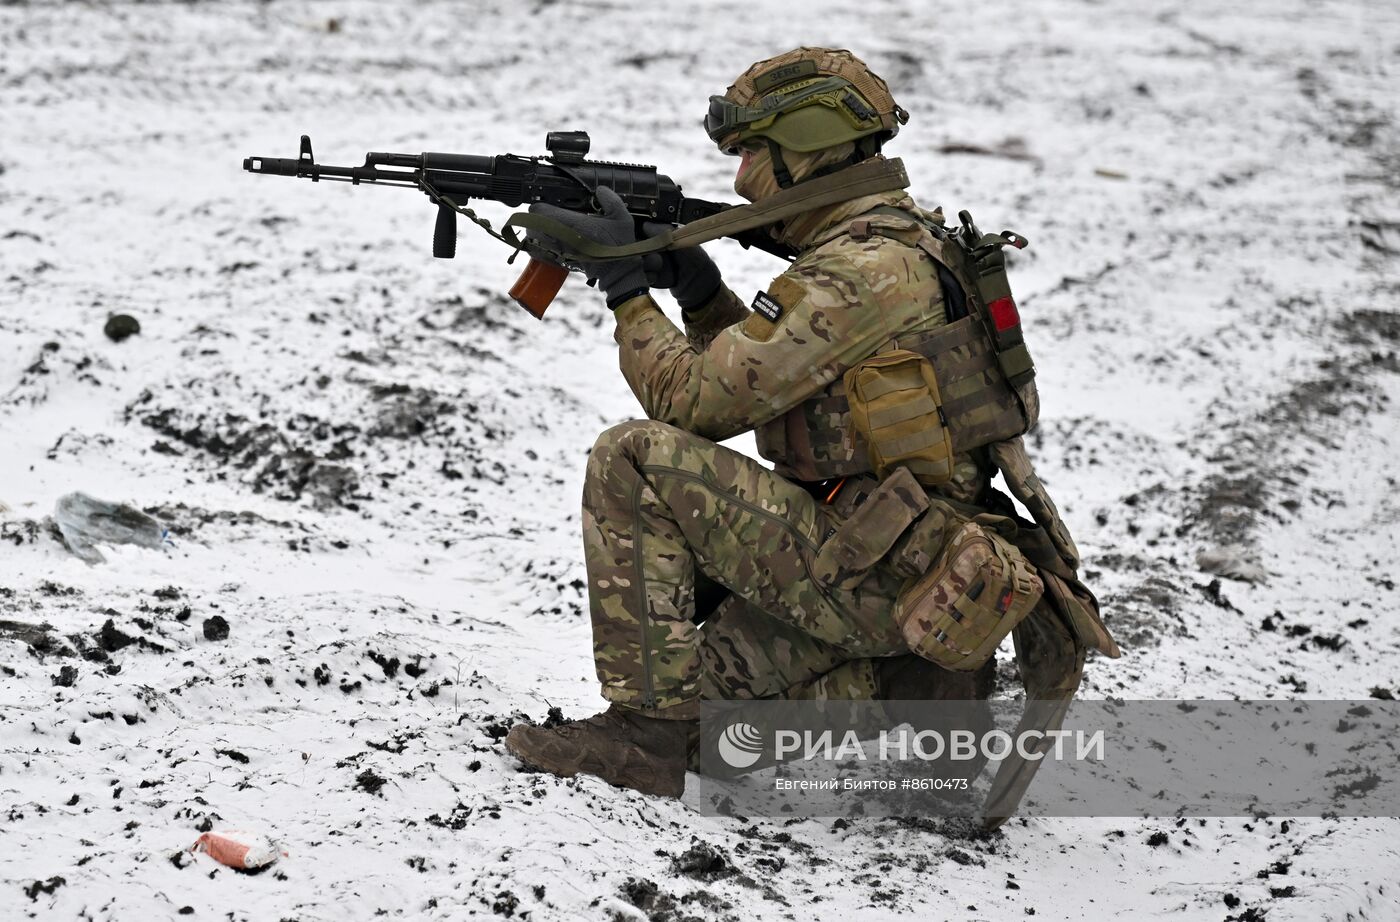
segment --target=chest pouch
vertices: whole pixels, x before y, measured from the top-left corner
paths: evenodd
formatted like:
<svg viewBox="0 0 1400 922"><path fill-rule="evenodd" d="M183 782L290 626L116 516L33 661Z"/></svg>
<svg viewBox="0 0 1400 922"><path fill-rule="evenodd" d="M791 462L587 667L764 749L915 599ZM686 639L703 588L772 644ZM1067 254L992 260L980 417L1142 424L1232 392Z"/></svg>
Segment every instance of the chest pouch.
<svg viewBox="0 0 1400 922"><path fill-rule="evenodd" d="M858 439L867 445L872 470L881 479L897 467L907 468L920 483L931 485L947 482L953 474L953 444L933 366L926 356L907 350L897 349L870 357L847 371L844 380L852 427Z"/></svg>
<svg viewBox="0 0 1400 922"><path fill-rule="evenodd" d="M928 572L905 583L895 602L894 616L911 651L944 668L961 672L974 671L992 657L999 644L1030 612L1043 595L1044 586L1035 569L1016 547L974 519L961 525Z"/></svg>

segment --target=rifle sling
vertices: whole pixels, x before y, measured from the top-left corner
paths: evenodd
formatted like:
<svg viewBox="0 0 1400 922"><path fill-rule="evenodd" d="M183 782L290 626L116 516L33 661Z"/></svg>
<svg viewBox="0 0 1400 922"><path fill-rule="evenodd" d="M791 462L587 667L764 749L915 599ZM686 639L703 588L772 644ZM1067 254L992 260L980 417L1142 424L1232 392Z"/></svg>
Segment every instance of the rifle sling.
<svg viewBox="0 0 1400 922"><path fill-rule="evenodd" d="M737 206L668 230L658 235L624 245L604 245L586 237L554 218L527 212L513 214L502 228L503 238L520 250L525 244L511 229L520 228L553 238L568 250L568 256L597 260L628 258L656 252L694 246L723 237L773 224L812 210L863 196L906 188L910 183L900 159L878 159L864 162L828 175L814 178L778 192L761 203Z"/></svg>

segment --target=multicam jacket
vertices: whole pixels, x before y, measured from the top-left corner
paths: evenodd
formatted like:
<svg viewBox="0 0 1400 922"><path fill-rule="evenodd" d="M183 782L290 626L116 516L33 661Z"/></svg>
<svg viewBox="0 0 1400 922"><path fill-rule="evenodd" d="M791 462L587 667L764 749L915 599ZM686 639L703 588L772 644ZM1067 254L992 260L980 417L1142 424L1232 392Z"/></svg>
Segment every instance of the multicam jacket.
<svg viewBox="0 0 1400 922"><path fill-rule="evenodd" d="M867 452L852 443L841 375L849 368L875 353L901 347L947 322L936 265L913 245L920 233L914 215L931 220L903 191L863 197L803 215L785 227L780 238L801 250L793 264L754 298L752 312L726 286L679 331L647 295L618 306L615 338L621 346L620 367L649 417L717 441L754 429L759 451L783 475L803 482L868 472ZM953 499L977 503L990 483L990 466L981 451L957 457L953 479L937 490ZM862 220L880 232L851 236L851 224ZM887 213L889 206L911 213L908 219Z"/></svg>

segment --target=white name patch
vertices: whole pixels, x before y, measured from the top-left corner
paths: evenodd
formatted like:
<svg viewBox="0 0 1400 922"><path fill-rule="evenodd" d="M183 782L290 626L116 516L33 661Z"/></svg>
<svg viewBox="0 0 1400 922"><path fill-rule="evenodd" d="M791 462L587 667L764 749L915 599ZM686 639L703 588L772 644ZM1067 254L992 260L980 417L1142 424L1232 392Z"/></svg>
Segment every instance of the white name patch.
<svg viewBox="0 0 1400 922"><path fill-rule="evenodd" d="M751 306L752 310L763 316L771 322L776 323L782 315L784 308L780 303L764 292L760 291L756 294Z"/></svg>

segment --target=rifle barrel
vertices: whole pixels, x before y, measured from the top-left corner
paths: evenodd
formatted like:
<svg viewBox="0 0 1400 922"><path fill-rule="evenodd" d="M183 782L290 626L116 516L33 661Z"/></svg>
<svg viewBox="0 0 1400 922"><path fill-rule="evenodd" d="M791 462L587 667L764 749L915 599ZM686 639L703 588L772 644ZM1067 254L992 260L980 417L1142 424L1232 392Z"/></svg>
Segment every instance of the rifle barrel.
<svg viewBox="0 0 1400 922"><path fill-rule="evenodd" d="M262 174L309 178L314 181L322 179L340 179L356 183L380 183L416 185L415 172L421 168L422 155L372 153L367 156L365 165L357 167L342 167L317 163L304 159L252 157L244 158L243 167L245 171ZM399 166L405 169L381 169L380 165Z"/></svg>

